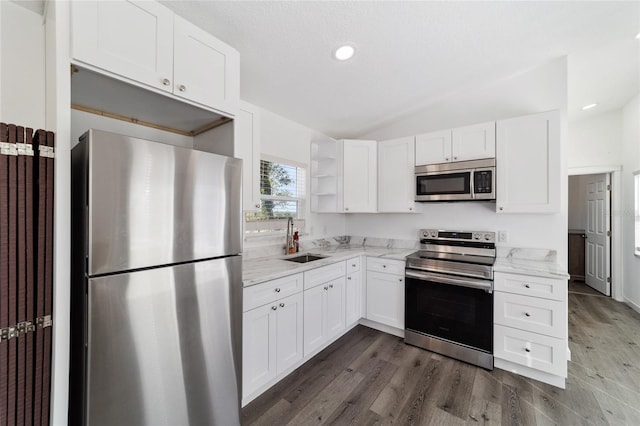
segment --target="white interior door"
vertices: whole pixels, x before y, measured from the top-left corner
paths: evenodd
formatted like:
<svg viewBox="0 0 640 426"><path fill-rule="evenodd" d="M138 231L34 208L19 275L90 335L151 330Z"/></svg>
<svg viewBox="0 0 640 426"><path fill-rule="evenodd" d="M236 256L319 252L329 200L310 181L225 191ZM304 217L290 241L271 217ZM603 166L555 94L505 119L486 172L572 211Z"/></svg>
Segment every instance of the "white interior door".
<svg viewBox="0 0 640 426"><path fill-rule="evenodd" d="M587 285L610 297L610 237L611 233L610 210L610 174L601 174L590 176L587 185L587 221L585 253L585 280Z"/></svg>

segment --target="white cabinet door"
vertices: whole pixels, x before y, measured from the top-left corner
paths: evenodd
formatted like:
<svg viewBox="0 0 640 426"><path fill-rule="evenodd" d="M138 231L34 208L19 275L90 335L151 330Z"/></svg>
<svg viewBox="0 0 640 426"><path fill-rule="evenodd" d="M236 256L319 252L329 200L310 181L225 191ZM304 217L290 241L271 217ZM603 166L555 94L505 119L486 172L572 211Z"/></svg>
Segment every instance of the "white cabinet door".
<svg viewBox="0 0 640 426"><path fill-rule="evenodd" d="M377 145L376 141L366 140L344 140L343 153L343 159L344 211L349 213L356 212L375 212L377 209Z"/></svg>
<svg viewBox="0 0 640 426"><path fill-rule="evenodd" d="M452 161L462 161L495 157L496 144L495 131L495 122L489 122L452 129Z"/></svg>
<svg viewBox="0 0 640 426"><path fill-rule="evenodd" d="M289 297L279 300L276 306L277 323L276 332L276 355L277 373L278 375L302 359L303 355L303 294L299 293Z"/></svg>
<svg viewBox="0 0 640 426"><path fill-rule="evenodd" d="M328 284L323 284L304 291L304 356L308 355L318 348L322 346L327 339L327 335L325 315L326 311Z"/></svg>
<svg viewBox="0 0 640 426"><path fill-rule="evenodd" d="M238 114L234 120L235 128L235 157L239 158L243 160L243 181L242 185L243 195L243 211L259 211L261 206L260 201L260 112L256 107L241 101Z"/></svg>
<svg viewBox="0 0 640 426"><path fill-rule="evenodd" d="M497 132L496 147L496 208L498 213L557 213L560 208L560 186L561 176L560 153L560 115L558 110L538 114L498 121L496 125Z"/></svg>
<svg viewBox="0 0 640 426"><path fill-rule="evenodd" d="M345 329L345 276L331 281L327 283L329 288L327 292L327 311L325 316L327 324L327 339L330 339L342 333Z"/></svg>
<svg viewBox="0 0 640 426"><path fill-rule="evenodd" d="M451 130L445 130L415 136L415 166L443 163L451 161L451 151L452 135Z"/></svg>
<svg viewBox="0 0 640 426"><path fill-rule="evenodd" d="M243 320L243 396L246 397L275 378L277 373L277 365L276 361L277 349L276 343L277 305L276 303L263 306L244 313Z"/></svg>
<svg viewBox="0 0 640 426"><path fill-rule="evenodd" d="M116 1L80 1L72 2L72 57L77 60L165 91L171 92L173 87L173 12L156 2L120 0Z"/></svg>
<svg viewBox="0 0 640 426"><path fill-rule="evenodd" d="M237 51L211 35L178 16L174 18L174 73L173 90L174 94L204 105L235 114L237 111L239 99L239 55Z"/></svg>
<svg viewBox="0 0 640 426"><path fill-rule="evenodd" d="M413 212L415 207L415 176L414 172L415 158L415 137L407 137L398 139L378 142L378 212Z"/></svg>
<svg viewBox="0 0 640 426"><path fill-rule="evenodd" d="M366 285L367 286L366 295L367 304L366 309L366 318L383 324L402 329L404 328L404 277L396 275L368 271Z"/></svg>
<svg viewBox="0 0 640 426"><path fill-rule="evenodd" d="M361 274L359 271L348 275L346 278L346 293L345 297L346 313L346 325L348 326L353 324L359 320L362 316L362 283Z"/></svg>

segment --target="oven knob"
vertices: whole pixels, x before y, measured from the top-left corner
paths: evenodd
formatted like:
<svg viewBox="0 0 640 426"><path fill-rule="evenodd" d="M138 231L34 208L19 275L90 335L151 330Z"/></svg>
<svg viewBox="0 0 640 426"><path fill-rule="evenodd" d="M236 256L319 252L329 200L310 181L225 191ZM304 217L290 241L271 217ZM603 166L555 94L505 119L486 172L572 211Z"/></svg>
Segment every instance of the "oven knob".
<svg viewBox="0 0 640 426"><path fill-rule="evenodd" d="M480 234L476 233L474 234L473 235L473 239L478 240L481 238Z"/></svg>
<svg viewBox="0 0 640 426"><path fill-rule="evenodd" d="M437 231L431 231L431 235L430 233L431 238L437 238L438 234L437 235Z"/></svg>
<svg viewBox="0 0 640 426"><path fill-rule="evenodd" d="M484 234L484 239L488 241L491 240L491 235L489 234Z"/></svg>

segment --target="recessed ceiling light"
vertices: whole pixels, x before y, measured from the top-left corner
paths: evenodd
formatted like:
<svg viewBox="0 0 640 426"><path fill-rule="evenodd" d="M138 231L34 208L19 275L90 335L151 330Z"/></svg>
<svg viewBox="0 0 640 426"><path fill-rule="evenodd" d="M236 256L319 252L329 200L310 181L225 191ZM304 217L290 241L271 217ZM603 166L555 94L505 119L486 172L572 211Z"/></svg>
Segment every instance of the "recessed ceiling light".
<svg viewBox="0 0 640 426"><path fill-rule="evenodd" d="M593 104L589 104L582 107L582 110L586 110L591 109L597 106L597 103L591 103Z"/></svg>
<svg viewBox="0 0 640 426"><path fill-rule="evenodd" d="M341 46L334 50L333 54L334 58L338 60L343 61L347 60L353 57L355 53L355 46L352 44L346 44Z"/></svg>

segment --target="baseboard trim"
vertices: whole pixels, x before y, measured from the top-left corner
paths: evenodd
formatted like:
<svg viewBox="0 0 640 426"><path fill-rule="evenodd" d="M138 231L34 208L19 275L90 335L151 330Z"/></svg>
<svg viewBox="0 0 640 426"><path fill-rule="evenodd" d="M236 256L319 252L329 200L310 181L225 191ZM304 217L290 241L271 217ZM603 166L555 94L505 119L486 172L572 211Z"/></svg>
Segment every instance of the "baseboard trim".
<svg viewBox="0 0 640 426"><path fill-rule="evenodd" d="M626 304L634 310L639 313L640 313L640 306L629 299L625 297L624 300L623 298L625 304Z"/></svg>
<svg viewBox="0 0 640 426"><path fill-rule="evenodd" d="M363 318L361 318L358 323L367 327L399 337L404 338L404 329L400 329L390 326L373 321Z"/></svg>

